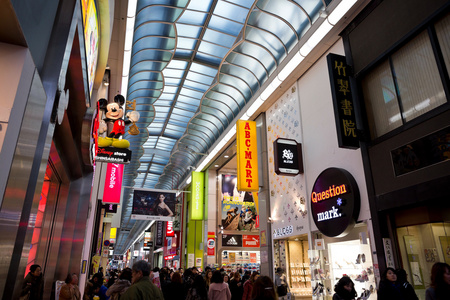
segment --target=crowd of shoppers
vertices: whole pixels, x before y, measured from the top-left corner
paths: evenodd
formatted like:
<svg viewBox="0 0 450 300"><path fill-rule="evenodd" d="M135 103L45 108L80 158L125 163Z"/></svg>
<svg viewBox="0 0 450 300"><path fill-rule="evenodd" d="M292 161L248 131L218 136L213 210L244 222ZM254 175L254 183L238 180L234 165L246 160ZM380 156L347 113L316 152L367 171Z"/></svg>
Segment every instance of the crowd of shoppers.
<svg viewBox="0 0 450 300"><path fill-rule="evenodd" d="M59 292L59 300L119 300L170 300L174 299L187 300L278 300L280 295L276 291L283 285L288 284L282 269L276 269L275 282L269 276L260 276L258 272L245 272L243 275L241 270L227 274L224 269L214 270L208 267L201 275L196 267L191 268L174 270L167 268L149 270L150 266L148 262L142 260L135 263L132 268L126 268L120 272L110 271L109 278L106 282L101 268L86 284L83 298L78 287L78 276L74 273L68 274ZM401 269L386 268L382 275L377 294L377 300L419 300L413 287L408 281L406 271ZM450 265L438 262L433 265L431 272L431 282L426 291L426 300L450 300ZM37 265L32 265L25 279L19 299L35 300L41 300L43 292L43 277L41 267ZM343 276L337 283L334 288L333 300L345 300L368 299L371 294L375 292L371 287L370 291L358 297L351 277Z"/></svg>

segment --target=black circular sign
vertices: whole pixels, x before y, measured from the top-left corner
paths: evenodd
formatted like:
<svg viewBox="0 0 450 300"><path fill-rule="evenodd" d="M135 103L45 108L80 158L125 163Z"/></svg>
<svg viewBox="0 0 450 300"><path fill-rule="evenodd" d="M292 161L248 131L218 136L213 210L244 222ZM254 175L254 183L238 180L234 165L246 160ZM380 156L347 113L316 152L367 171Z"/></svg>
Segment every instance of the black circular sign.
<svg viewBox="0 0 450 300"><path fill-rule="evenodd" d="M338 168L328 168L319 175L314 184L311 194L311 211L314 221L320 232L329 237L342 237L348 234L354 226L360 211L360 196L358 187L356 182L352 175L346 170Z"/></svg>

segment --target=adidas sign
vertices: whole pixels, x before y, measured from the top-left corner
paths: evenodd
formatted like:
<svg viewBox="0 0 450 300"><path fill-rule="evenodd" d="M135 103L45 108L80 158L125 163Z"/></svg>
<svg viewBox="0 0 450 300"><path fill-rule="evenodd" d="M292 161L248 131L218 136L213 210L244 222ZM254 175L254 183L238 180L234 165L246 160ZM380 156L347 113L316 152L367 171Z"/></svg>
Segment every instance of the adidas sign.
<svg viewBox="0 0 450 300"><path fill-rule="evenodd" d="M237 246L238 244L235 238L233 237L227 241L227 245L230 245Z"/></svg>

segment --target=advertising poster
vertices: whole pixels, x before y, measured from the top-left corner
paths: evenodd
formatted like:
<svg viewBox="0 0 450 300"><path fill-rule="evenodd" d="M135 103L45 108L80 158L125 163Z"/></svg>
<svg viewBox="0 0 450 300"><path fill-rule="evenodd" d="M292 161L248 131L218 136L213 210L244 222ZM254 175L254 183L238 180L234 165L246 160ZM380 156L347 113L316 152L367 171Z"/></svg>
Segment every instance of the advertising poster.
<svg viewBox="0 0 450 300"><path fill-rule="evenodd" d="M238 192L236 188L237 175L223 175L222 177L222 206L221 219L224 230L247 231L258 231L257 220L257 212L253 196L251 192Z"/></svg>
<svg viewBox="0 0 450 300"><path fill-rule="evenodd" d="M236 261L236 253L232 252L230 252L229 255L229 263L235 263Z"/></svg>
<svg viewBox="0 0 450 300"><path fill-rule="evenodd" d="M250 253L250 262L253 263L257 263L257 258L256 253Z"/></svg>
<svg viewBox="0 0 450 300"><path fill-rule="evenodd" d="M133 196L132 212L131 219L144 220L174 221L176 207L176 191L164 190L135 189Z"/></svg>
<svg viewBox="0 0 450 300"><path fill-rule="evenodd" d="M92 95L95 73L97 68L98 48L99 39L97 13L94 0L89 0L87 4L87 8L85 24L84 33L85 42L86 58L88 78L89 87L89 91L90 95Z"/></svg>

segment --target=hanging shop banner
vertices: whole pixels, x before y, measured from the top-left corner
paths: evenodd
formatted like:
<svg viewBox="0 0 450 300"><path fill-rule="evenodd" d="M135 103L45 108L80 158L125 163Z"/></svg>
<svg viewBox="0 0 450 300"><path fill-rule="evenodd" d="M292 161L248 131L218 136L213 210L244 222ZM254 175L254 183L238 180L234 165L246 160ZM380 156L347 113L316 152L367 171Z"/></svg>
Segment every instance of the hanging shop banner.
<svg viewBox="0 0 450 300"><path fill-rule="evenodd" d="M317 178L314 184L311 195L311 204L312 216L316 225L320 232L329 237L342 237L348 234L355 224L359 215L360 209L360 196L358 187L356 182L352 175L346 170L338 168L328 168L321 173Z"/></svg>
<svg viewBox="0 0 450 300"><path fill-rule="evenodd" d="M167 221L166 224L166 237L171 237L175 236L175 234L173 228L173 222L171 221Z"/></svg>
<svg viewBox="0 0 450 300"><path fill-rule="evenodd" d="M123 172L123 164L108 163L107 166L105 181L102 202L105 203L116 204L120 204L121 192Z"/></svg>
<svg viewBox="0 0 450 300"><path fill-rule="evenodd" d="M156 247L160 247L164 246L164 234L163 230L164 226L164 222L162 221L157 221L156 224L156 240L155 245Z"/></svg>
<svg viewBox="0 0 450 300"><path fill-rule="evenodd" d="M257 149L257 142L256 121L250 121L238 120L236 124L237 140L237 168L238 172L237 181L237 190L242 191L255 192L259 190L258 172Z"/></svg>
<svg viewBox="0 0 450 300"><path fill-rule="evenodd" d="M222 246L225 247L242 247L242 235L231 235L223 234L222 237Z"/></svg>
<svg viewBox="0 0 450 300"><path fill-rule="evenodd" d="M135 189L134 188L132 210L131 218L138 220L150 220L173 221L176 203L176 191L166 190Z"/></svg>
<svg viewBox="0 0 450 300"><path fill-rule="evenodd" d="M150 251L151 249L150 240L151 242L151 230L148 230L144 232L144 251Z"/></svg>
<svg viewBox="0 0 450 300"><path fill-rule="evenodd" d="M359 148L359 140L357 134L357 130L354 104L349 82L350 80L350 67L346 64L346 60L345 56L338 55L330 53L327 56L328 67L330 78L331 87L335 117L338 140L339 147L344 148L355 149Z"/></svg>
<svg viewBox="0 0 450 300"><path fill-rule="evenodd" d="M259 235L243 235L242 238L243 243L243 247L254 247L259 248L260 246L260 239Z"/></svg>
<svg viewBox="0 0 450 300"><path fill-rule="evenodd" d="M214 256L215 254L215 233L213 232L208 232L207 239L207 255L210 256Z"/></svg>
<svg viewBox="0 0 450 300"><path fill-rule="evenodd" d="M301 145L294 140L290 139L278 138L273 142L274 150L274 161L275 173L278 175L291 176L295 176L304 172L303 167L302 149Z"/></svg>
<svg viewBox="0 0 450 300"><path fill-rule="evenodd" d="M203 204L204 200L204 172L191 172L191 205L189 206L190 210L189 214L192 221L193 220L203 220L203 212L204 208Z"/></svg>

